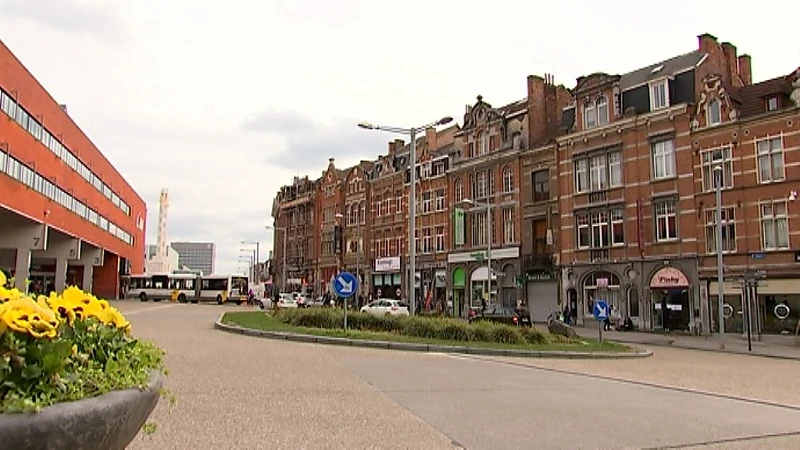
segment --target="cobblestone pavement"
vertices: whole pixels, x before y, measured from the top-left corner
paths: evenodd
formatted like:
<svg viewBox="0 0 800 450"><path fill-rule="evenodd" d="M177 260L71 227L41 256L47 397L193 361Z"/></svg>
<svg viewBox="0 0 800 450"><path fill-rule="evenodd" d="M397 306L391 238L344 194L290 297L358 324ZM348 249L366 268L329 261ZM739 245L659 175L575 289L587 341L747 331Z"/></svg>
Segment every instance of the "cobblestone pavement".
<svg viewBox="0 0 800 450"><path fill-rule="evenodd" d="M137 438L132 449L258 449L467 448L471 449L590 448L800 448L800 383L794 375L800 368L800 362L654 347L654 357L635 360L550 360L413 353L275 341L214 331L212 322L224 309L215 305L160 305L122 302L120 306L131 319L136 334L155 341L167 349L171 373L166 383L179 399L172 412L163 401L152 418L160 425L153 436ZM690 392L685 389L730 395L736 399Z"/></svg>

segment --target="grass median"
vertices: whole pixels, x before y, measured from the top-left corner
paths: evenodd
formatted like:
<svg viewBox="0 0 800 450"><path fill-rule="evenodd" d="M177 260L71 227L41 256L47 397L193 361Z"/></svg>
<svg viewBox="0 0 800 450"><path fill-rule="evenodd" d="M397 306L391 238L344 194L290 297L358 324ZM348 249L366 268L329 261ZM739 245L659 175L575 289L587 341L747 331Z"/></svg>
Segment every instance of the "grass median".
<svg viewBox="0 0 800 450"><path fill-rule="evenodd" d="M343 311L336 309L318 309L283 310L277 313L267 312L228 312L221 318L224 324L265 331L290 332L318 336L366 340L470 347L562 352L630 352L631 348L622 344L585 339L568 339L562 336L548 334L532 328L486 323L470 324L458 319L419 317L378 317L368 314L353 312L348 314L349 330L342 329Z"/></svg>

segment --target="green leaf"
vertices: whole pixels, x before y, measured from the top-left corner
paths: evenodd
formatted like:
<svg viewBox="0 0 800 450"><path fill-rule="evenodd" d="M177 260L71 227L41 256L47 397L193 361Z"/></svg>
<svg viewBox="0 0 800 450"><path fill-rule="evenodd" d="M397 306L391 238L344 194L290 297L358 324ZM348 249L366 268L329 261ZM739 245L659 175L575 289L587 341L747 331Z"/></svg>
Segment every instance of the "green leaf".
<svg viewBox="0 0 800 450"><path fill-rule="evenodd" d="M21 374L23 378L28 379L33 379L37 378L41 376L43 372L41 366L30 364L32 365L27 365L22 369Z"/></svg>

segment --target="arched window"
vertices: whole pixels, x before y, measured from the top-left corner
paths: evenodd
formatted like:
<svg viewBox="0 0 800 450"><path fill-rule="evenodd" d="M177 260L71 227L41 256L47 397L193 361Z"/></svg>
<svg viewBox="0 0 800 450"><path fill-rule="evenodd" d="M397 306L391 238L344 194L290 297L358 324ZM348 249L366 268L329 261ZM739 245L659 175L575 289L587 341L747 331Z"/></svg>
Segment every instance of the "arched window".
<svg viewBox="0 0 800 450"><path fill-rule="evenodd" d="M463 201L463 183L461 179L460 178L455 180L453 189L454 191L453 195L453 199L455 203L459 203Z"/></svg>
<svg viewBox="0 0 800 450"><path fill-rule="evenodd" d="M608 108L608 104L605 96L602 96L597 99L596 103L596 107L597 125L602 126L609 122Z"/></svg>
<svg viewBox="0 0 800 450"><path fill-rule="evenodd" d="M367 201L363 200L360 203L360 222L362 225L366 223L366 218L365 220L366 214L366 202Z"/></svg>
<svg viewBox="0 0 800 450"><path fill-rule="evenodd" d="M583 282L583 289L584 295L583 299L584 311L585 316L588 317L592 315L592 308L596 300L605 300L607 304L611 306L619 313L622 297L620 287L620 279L616 274L605 271L597 271L588 275Z"/></svg>
<svg viewBox="0 0 800 450"><path fill-rule="evenodd" d="M347 204L349 205L346 205L346 209L345 216L347 221L347 225L351 225L352 223L352 212L351 205Z"/></svg>
<svg viewBox="0 0 800 450"><path fill-rule="evenodd" d="M476 149L475 156L482 156L488 152L488 133L482 132L477 135L476 142Z"/></svg>
<svg viewBox="0 0 800 450"><path fill-rule="evenodd" d="M513 171L510 166L503 169L503 192L508 193L513 192L514 188L513 177Z"/></svg>
<svg viewBox="0 0 800 450"><path fill-rule="evenodd" d="M595 106L594 102L586 101L583 108L583 119L584 129L588 129L593 128L597 126L597 118Z"/></svg>

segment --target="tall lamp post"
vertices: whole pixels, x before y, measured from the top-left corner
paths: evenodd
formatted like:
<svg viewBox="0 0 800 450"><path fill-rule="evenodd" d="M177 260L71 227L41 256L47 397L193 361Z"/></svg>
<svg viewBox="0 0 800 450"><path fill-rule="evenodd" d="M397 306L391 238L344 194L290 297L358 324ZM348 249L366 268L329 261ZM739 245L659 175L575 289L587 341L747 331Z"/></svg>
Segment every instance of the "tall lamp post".
<svg viewBox="0 0 800 450"><path fill-rule="evenodd" d="M248 273L248 277L253 281L255 277L256 266L258 259L256 250L252 249L242 248L240 248L240 251L243 252L252 253L252 260L253 262L251 267Z"/></svg>
<svg viewBox="0 0 800 450"><path fill-rule="evenodd" d="M464 198L461 203L478 206L485 203L486 209L486 214L487 226L486 224L487 236L487 271L489 302L491 302L492 282L493 275L491 254L492 250L492 241L493 233L492 226L491 203L488 197L484 202L478 203L468 198Z"/></svg>
<svg viewBox="0 0 800 450"><path fill-rule="evenodd" d="M376 125L366 122L362 122L357 125L361 128L371 130L377 130L406 135L410 137L410 161L409 166L410 170L409 183L409 257L408 265L409 267L408 286L408 294L410 307L412 315L416 313L416 271L415 267L416 253L416 243L415 239L416 233L415 227L416 215L416 134L423 132L428 128L444 125L450 123L454 118L447 116L435 122L420 127L410 128L402 128L390 126L384 126Z"/></svg>
<svg viewBox="0 0 800 450"><path fill-rule="evenodd" d="M283 232L282 255L282 261L281 268L282 272L281 281L280 292L286 292L286 258L287 238L286 228L282 227L274 227L268 225L264 229Z"/></svg>
<svg viewBox="0 0 800 450"><path fill-rule="evenodd" d="M247 272L248 274L252 272L253 262L253 256L251 255L240 255L238 260L240 263L245 262L249 265L248 266Z"/></svg>
<svg viewBox="0 0 800 450"><path fill-rule="evenodd" d="M718 323L720 339L720 349L725 349L724 311L724 286L723 263L723 253L722 216L722 195L721 195L723 180L723 170L722 165L718 164L713 167L715 184L716 218L716 245L717 267L718 312ZM666 312L661 313L666 315Z"/></svg>
<svg viewBox="0 0 800 450"><path fill-rule="evenodd" d="M259 266L260 262L260 242L256 241L248 241L242 240L241 243L243 245L256 245L255 253L256 269L254 275L254 282L260 281L261 270Z"/></svg>

